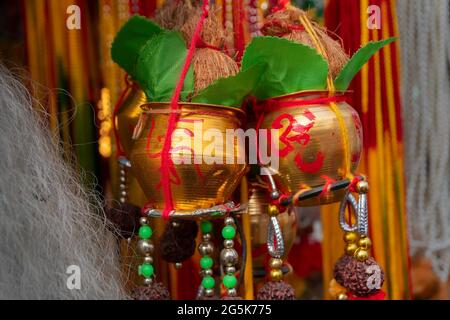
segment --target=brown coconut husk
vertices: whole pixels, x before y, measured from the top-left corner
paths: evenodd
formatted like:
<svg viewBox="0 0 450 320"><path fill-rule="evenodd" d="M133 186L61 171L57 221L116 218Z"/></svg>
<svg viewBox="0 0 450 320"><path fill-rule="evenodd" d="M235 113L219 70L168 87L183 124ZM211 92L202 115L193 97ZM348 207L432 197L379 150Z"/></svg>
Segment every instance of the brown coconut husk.
<svg viewBox="0 0 450 320"><path fill-rule="evenodd" d="M266 21L261 31L264 35L282 37L295 42L303 44L316 49L313 41L310 35L304 30L295 29L302 26L299 17L302 15L306 16L306 12L295 7L290 7L271 14L266 17ZM311 23L323 46L327 56L326 58L329 65L330 75L334 78L336 77L348 61L349 57L344 50L340 42L333 39L329 36L326 29L311 21Z"/></svg>
<svg viewBox="0 0 450 320"><path fill-rule="evenodd" d="M220 22L217 17L216 9L212 6L209 14L204 23L201 33L199 42L191 63L194 71L194 94L207 87L219 79L235 75L239 70L238 64L230 57L221 51L225 40L225 32ZM195 13L185 23L180 30L184 37L186 42L190 44L196 27L201 16L201 9L197 8Z"/></svg>
<svg viewBox="0 0 450 320"><path fill-rule="evenodd" d="M162 27L166 29L173 30L179 30L194 13L197 10L196 5L196 1L186 0L167 0L162 7L155 12L154 21Z"/></svg>
<svg viewBox="0 0 450 320"><path fill-rule="evenodd" d="M237 74L239 70L237 63L232 58L220 51L208 48L196 49L191 62L194 70L194 92L197 93L201 90L207 87L219 79L228 77Z"/></svg>

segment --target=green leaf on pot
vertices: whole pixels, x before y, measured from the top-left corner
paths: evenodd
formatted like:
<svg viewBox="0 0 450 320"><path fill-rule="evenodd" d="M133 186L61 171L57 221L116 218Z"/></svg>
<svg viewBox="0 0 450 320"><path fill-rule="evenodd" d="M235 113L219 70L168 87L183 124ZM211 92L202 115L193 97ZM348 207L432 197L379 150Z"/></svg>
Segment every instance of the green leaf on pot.
<svg viewBox="0 0 450 320"><path fill-rule="evenodd" d="M164 30L155 23L144 17L136 15L128 20L122 27L117 34L112 44L111 51L112 59L128 73L135 79L135 69L136 63L140 50L151 37L162 32Z"/></svg>
<svg viewBox="0 0 450 320"><path fill-rule="evenodd" d="M256 86L265 70L267 64L260 64L262 63L252 66L245 71L241 71L234 76L220 79L201 91L195 96L192 98L192 102L212 104L234 107L240 107L245 97L251 94L253 90Z"/></svg>
<svg viewBox="0 0 450 320"><path fill-rule="evenodd" d="M136 79L146 94L149 101L166 102L170 100L177 84L187 55L187 49L181 34L175 31L165 31L149 39L140 52L137 62L136 75ZM180 101L186 101L188 96L194 91L194 74L191 66L184 81L183 90L180 97Z"/></svg>
<svg viewBox="0 0 450 320"><path fill-rule="evenodd" d="M266 63L266 69L257 86L254 91L254 95L259 99L266 99L277 96L307 90L325 90L328 71L328 64L317 51L307 46L290 41L282 38L272 37L255 37L247 47L242 62L242 70L244 71L257 64Z"/></svg>
<svg viewBox="0 0 450 320"><path fill-rule="evenodd" d="M339 74L334 81L335 83L336 90L343 91L347 90L350 83L354 77L376 52L386 45L391 43L397 39L395 38L390 38L385 40L374 42L370 42L366 45L358 50L352 57Z"/></svg>

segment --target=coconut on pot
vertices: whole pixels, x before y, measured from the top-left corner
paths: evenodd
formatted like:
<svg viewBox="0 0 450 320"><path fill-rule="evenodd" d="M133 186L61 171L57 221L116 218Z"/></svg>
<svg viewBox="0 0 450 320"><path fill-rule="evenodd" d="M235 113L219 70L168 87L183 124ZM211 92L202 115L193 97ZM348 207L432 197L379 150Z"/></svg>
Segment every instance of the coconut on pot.
<svg viewBox="0 0 450 320"><path fill-rule="evenodd" d="M301 16L307 16L306 12L298 8L291 6L285 9L280 10L271 14L266 17L266 21L261 31L264 35L282 37L292 41L306 45L313 48L316 47L313 40L306 30L303 27L300 21ZM341 44L329 36L326 29L311 21L311 23L321 42L325 50L327 57L325 57L328 62L331 76L334 78L338 75L349 59Z"/></svg>

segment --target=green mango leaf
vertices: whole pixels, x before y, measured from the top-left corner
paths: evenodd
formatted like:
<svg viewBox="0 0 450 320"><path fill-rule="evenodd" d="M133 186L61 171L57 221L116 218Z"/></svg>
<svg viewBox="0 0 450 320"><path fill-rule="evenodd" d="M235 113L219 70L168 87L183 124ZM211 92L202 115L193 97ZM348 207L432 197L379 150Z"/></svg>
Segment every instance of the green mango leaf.
<svg viewBox="0 0 450 320"><path fill-rule="evenodd" d="M366 45L358 50L352 57L339 74L334 81L336 90L340 91L344 91L348 89L350 83L354 77L376 52L386 45L391 43L397 39L395 38L390 38L385 40L374 42L370 42Z"/></svg>
<svg viewBox="0 0 450 320"><path fill-rule="evenodd" d="M245 97L251 94L259 81L266 68L266 64L260 64L254 65L244 71L241 71L234 76L220 79L201 91L195 96L192 98L192 102L201 103L213 104L234 107L240 107Z"/></svg>
<svg viewBox="0 0 450 320"><path fill-rule="evenodd" d="M242 62L242 70L245 71L256 64L265 63L267 67L265 72L254 91L256 98L260 100L305 90L325 90L328 71L328 67L327 63L317 51L307 46L290 41L282 38L272 37L255 37L247 47Z"/></svg>
<svg viewBox="0 0 450 320"><path fill-rule="evenodd" d="M122 27L117 34L112 44L111 52L112 59L130 75L135 79L135 71L136 63L140 50L151 37L160 33L164 30L155 23L144 17L136 15L128 20Z"/></svg>
<svg viewBox="0 0 450 320"><path fill-rule="evenodd" d="M137 62L136 75L136 79L146 94L149 101L168 102L171 98L179 79L187 54L187 49L181 34L175 31L165 31L149 39L141 50ZM183 91L180 96L180 101L186 101L188 97L194 90L194 73L191 65L184 81Z"/></svg>

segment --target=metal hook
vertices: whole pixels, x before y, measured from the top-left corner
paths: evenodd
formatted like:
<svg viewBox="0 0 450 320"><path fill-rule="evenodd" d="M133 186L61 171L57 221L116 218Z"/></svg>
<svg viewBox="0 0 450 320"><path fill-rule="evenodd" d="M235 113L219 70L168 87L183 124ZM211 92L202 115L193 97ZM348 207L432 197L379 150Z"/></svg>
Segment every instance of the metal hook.
<svg viewBox="0 0 450 320"><path fill-rule="evenodd" d="M359 211L358 204L356 200L352 194L348 191L347 190L346 196L345 194L344 198L341 203L339 211L339 223L342 230L346 232L354 232L358 230L359 214L358 216ZM354 210L357 214L356 218L357 220L354 225L349 225L346 220L345 217L345 211L347 203L347 202L350 203Z"/></svg>
<svg viewBox="0 0 450 320"><path fill-rule="evenodd" d="M280 259L283 257L284 253L284 241L280 226L276 217L271 217L270 220L268 227L268 239L267 243L268 251L271 257ZM276 244L275 246L274 239L276 240Z"/></svg>

